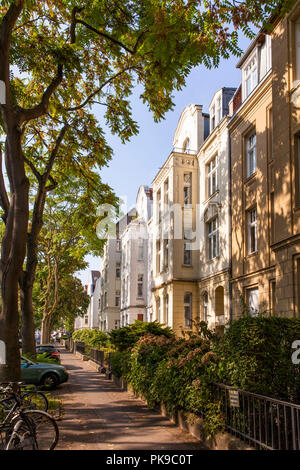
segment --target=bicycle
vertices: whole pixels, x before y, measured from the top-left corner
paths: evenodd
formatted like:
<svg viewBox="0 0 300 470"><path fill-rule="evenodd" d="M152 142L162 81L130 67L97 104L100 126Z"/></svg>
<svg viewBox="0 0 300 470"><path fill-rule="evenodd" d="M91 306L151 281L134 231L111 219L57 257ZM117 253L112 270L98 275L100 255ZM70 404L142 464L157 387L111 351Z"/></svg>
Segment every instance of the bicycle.
<svg viewBox="0 0 300 470"><path fill-rule="evenodd" d="M38 409L47 412L49 404L48 405L48 400L45 394L37 389L36 386L30 386L20 383L19 391L18 392L19 396L22 401L24 407L30 409ZM0 398L0 408L3 407L6 411L12 408L14 401L11 396L11 394L9 399L6 392L6 387L9 383L2 383L0 386L0 397L3 396L3 398Z"/></svg>
<svg viewBox="0 0 300 470"><path fill-rule="evenodd" d="M56 421L47 413L41 410L24 410L22 406L22 400L18 394L17 388L21 383L10 383L6 388L6 392L14 402L12 408L8 411L7 415L0 426L0 449L5 450L53 450L57 444L59 437L59 431Z"/></svg>

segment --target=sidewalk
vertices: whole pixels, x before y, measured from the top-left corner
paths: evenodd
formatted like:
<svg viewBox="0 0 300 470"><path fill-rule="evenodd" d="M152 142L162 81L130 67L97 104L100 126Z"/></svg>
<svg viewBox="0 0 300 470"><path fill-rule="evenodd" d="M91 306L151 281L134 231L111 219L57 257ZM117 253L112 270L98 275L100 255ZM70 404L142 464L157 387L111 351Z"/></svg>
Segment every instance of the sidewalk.
<svg viewBox="0 0 300 470"><path fill-rule="evenodd" d="M162 417L158 412L148 409L144 403L123 391L111 382L105 379L103 375L96 372L86 363L78 359L71 353L61 350L61 356L62 364L67 368L70 375L69 382L60 386L57 392L64 402L64 418L59 422L60 438L57 448L59 450L130 450L134 449L157 450L206 450L203 444L192 436L180 430L166 418Z"/></svg>

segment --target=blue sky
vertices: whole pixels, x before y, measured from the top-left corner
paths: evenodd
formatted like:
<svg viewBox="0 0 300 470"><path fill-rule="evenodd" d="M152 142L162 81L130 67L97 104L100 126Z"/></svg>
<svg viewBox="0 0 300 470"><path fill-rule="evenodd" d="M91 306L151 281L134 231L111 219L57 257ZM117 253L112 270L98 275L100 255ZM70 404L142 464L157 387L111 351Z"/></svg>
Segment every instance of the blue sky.
<svg viewBox="0 0 300 470"><path fill-rule="evenodd" d="M129 143L122 144L119 138L107 133L107 139L114 152L114 157L107 168L102 169L101 174L103 182L109 184L118 196L127 200L128 209L134 205L139 186L143 184L151 186L151 182L171 151L174 133L181 113L185 106L192 104L203 105L203 111L208 112L210 102L215 92L222 87L237 87L241 81L241 71L235 67L238 61L235 56L227 60L222 60L218 69L209 70L202 66L195 68L187 79L186 88L174 94L174 109L165 115L165 119L158 123L154 122L152 115L139 98L138 88L132 98L132 107L134 119L138 122L140 130L138 136L133 137ZM88 270L93 269L99 269L100 259L88 256L89 268L85 271L79 273L79 277L85 285L88 278ZM240 42L240 46L244 51L251 41L243 37ZM94 110L97 116L97 109Z"/></svg>

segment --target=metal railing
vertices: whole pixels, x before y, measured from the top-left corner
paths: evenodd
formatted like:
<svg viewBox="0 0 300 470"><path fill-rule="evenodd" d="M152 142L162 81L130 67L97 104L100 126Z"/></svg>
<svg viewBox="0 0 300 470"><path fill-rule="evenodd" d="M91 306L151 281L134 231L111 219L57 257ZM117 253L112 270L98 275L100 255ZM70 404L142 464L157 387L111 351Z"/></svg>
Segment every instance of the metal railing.
<svg viewBox="0 0 300 470"><path fill-rule="evenodd" d="M231 433L259 449L280 450L300 450L300 405L275 399L221 384L214 384L217 389L217 397L221 399L225 420L226 430Z"/></svg>
<svg viewBox="0 0 300 470"><path fill-rule="evenodd" d="M104 351L91 348L90 353L90 358L96 363L102 367L104 366Z"/></svg>
<svg viewBox="0 0 300 470"><path fill-rule="evenodd" d="M75 345L75 350L80 353L83 354L85 354L85 343L81 342L77 342L76 340Z"/></svg>

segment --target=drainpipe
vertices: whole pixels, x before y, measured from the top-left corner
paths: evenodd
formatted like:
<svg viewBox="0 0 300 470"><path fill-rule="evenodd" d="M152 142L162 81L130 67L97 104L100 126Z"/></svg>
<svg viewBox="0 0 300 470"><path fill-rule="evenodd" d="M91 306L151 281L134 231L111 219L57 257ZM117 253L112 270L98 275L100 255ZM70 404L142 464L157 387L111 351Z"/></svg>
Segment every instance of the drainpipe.
<svg viewBox="0 0 300 470"><path fill-rule="evenodd" d="M229 222L228 226L229 232L229 303L230 301L229 310L229 316L231 322L233 317L232 308L232 285L231 281L232 277L232 210L231 206L232 198L231 172L231 142L229 128L228 130L228 181L228 185L229 213Z"/></svg>

